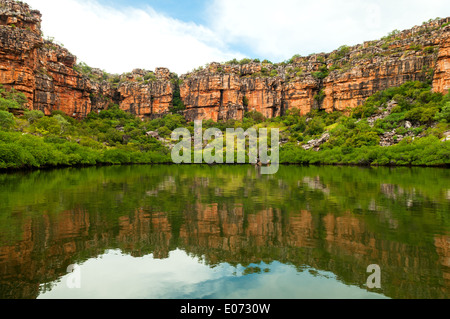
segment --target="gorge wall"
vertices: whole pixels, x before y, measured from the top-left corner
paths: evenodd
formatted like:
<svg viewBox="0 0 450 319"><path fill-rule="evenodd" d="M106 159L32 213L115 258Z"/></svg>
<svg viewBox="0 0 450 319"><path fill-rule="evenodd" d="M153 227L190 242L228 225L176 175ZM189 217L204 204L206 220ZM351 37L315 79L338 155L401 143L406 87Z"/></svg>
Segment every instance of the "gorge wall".
<svg viewBox="0 0 450 319"><path fill-rule="evenodd" d="M278 64L253 62L243 65L236 65L212 63L208 68L182 76L181 94L187 107L187 114L190 119L198 118L219 120L242 117L244 111L257 111L269 118L281 115L290 109L299 109L302 115L309 113L313 109L322 109L328 112L341 111L361 105L368 97L379 91L392 87L399 86L408 81L429 81L436 92L447 93L450 88L450 27L448 18L436 21L401 32L396 32L378 41L367 42L353 47L344 46L329 54L316 54L306 57L295 57L287 63Z"/></svg>
<svg viewBox="0 0 450 319"><path fill-rule="evenodd" d="M154 71L136 70L128 74L112 75L97 69L82 69L77 64L76 57L60 45L44 39L41 34L41 14L27 5L9 0L0 0L0 84L7 88L13 88L25 94L28 99L26 108L41 110L48 115L54 110L61 110L73 117L82 118L92 111L99 111L117 103L123 110L142 117L156 117L169 113L174 101L174 96L179 94L186 108L183 113L188 120L201 119L223 120L242 119L246 111L257 111L269 118L281 115L290 109L298 109L303 115L314 109L322 109L328 112L346 110L362 104L368 96L386 88L400 85L407 81L429 81L436 92L447 93L450 87L450 18L438 20L400 32L395 32L382 39L351 47L342 47L329 54L314 54L307 57L296 57L287 62L275 64L265 61L231 61L227 63L214 63L179 77L165 68L158 68Z"/></svg>
<svg viewBox="0 0 450 319"><path fill-rule="evenodd" d="M44 39L41 34L41 15L39 11L33 10L26 4L7 0L0 0L0 83L6 88L13 88L25 94L28 100L26 108L40 110L48 115L55 110L61 110L73 117L82 118L92 111L98 111L106 108L112 103L118 104L125 110L143 116L167 112L172 103L173 91L173 85L170 80L171 74L166 68L160 68L153 72L142 70L135 70L131 73L118 76L117 82L107 81L108 75L100 70L92 69L87 76L77 68L76 57L60 45ZM147 75L153 79L142 84L137 80Z"/></svg>

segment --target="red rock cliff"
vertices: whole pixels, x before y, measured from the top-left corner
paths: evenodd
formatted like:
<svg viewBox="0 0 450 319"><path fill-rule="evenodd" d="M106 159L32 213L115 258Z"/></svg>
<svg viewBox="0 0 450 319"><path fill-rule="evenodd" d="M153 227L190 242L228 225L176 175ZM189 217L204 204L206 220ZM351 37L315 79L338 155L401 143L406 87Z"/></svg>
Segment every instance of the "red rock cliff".
<svg viewBox="0 0 450 319"><path fill-rule="evenodd" d="M254 62L245 64L235 63L212 63L205 69L195 71L181 76L180 93L186 108L185 115L188 120L201 119L225 120L230 119L242 119L245 112L255 110L269 118L281 115L290 109L298 109L303 115L314 109L323 109L329 112L337 110L344 111L362 104L367 97L381 90L415 80L431 82L435 91L445 93L450 89L450 24L450 17L387 36L379 41L373 41L352 47L343 47L329 54L317 54L306 57L298 57L287 63L278 64ZM54 110L62 110L71 116L82 118L90 112L107 108L112 103L119 104L122 109L142 117L154 117L168 113L173 104L174 92L178 89L176 77L163 67L152 71L138 70L113 78L100 70L92 69L88 75L76 66L76 57L59 45L43 39L40 32L41 14L27 5L9 0L0 0L0 84L24 92L28 99L27 108L39 109L49 114Z"/></svg>
<svg viewBox="0 0 450 319"><path fill-rule="evenodd" d="M122 109L143 117L156 115L166 112L172 104L173 86L168 69L158 69L155 73L136 69L132 73L120 76L119 82L114 84L106 80L102 71L94 69L92 73L88 76L79 71L76 66L76 57L60 45L43 39L41 35L41 14L37 11L31 9L27 4L6 0L0 0L0 83L7 88L13 88L25 94L28 100L27 108L42 110L45 114L49 114L54 110L61 110L71 116L79 118L85 117L89 112L103 109L112 103L118 103ZM152 73L152 81L139 81L139 76Z"/></svg>
<svg viewBox="0 0 450 319"><path fill-rule="evenodd" d="M433 87L436 92L447 93L450 88L450 26L446 25L450 19L446 18L398 33L394 33L378 41L367 42L353 47L343 47L329 54L317 54L306 57L298 57L287 63L277 64L254 62L242 65L236 62L223 64L213 63L207 68L182 76L181 95L187 107L187 115L189 119L204 118L217 120L242 117L244 111L257 111L269 118L282 114L289 109L299 109L303 115L314 109L323 109L329 112L337 110L341 111L361 105L368 97L381 90L395 86L399 86L408 81L429 81L433 83Z"/></svg>

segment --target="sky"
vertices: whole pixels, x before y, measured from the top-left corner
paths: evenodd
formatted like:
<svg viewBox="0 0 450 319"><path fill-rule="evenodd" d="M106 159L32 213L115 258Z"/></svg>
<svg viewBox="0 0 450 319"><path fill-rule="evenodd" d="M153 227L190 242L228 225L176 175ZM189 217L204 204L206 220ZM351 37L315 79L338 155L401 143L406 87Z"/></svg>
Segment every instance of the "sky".
<svg viewBox="0 0 450 319"><path fill-rule="evenodd" d="M233 59L252 58L267 59L275 63L287 60L296 54L306 56L313 53L331 52L343 45L354 45L381 38L394 29L404 30L436 17L450 17L450 7L447 0L328 0L135 0L24 0L34 9L41 11L44 37L52 37L77 56L78 61L111 73L129 72L136 68L153 70L157 67L165 67L180 75L212 62L225 62Z"/></svg>

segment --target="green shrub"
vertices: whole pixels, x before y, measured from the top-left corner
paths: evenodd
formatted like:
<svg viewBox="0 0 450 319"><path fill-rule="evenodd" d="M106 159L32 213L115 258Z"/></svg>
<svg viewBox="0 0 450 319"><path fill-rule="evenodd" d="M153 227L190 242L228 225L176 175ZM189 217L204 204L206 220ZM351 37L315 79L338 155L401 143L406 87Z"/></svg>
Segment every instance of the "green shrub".
<svg viewBox="0 0 450 319"><path fill-rule="evenodd" d="M427 46L429 47L425 47L423 50L423 52L427 54L431 54L435 53L435 48L431 46Z"/></svg>
<svg viewBox="0 0 450 319"><path fill-rule="evenodd" d="M253 60L248 58L245 58L239 61L240 66L241 65L245 65L250 63L254 61Z"/></svg>
<svg viewBox="0 0 450 319"><path fill-rule="evenodd" d="M5 111L0 111L0 129L7 130L11 129L14 124L15 124L15 120L13 114L10 113Z"/></svg>
<svg viewBox="0 0 450 319"><path fill-rule="evenodd" d="M131 162L131 160L130 153L123 150L117 149L112 149L104 152L101 160L103 163L116 164L126 164Z"/></svg>
<svg viewBox="0 0 450 319"><path fill-rule="evenodd" d="M112 105L106 110L104 110L99 113L99 117L102 119L110 119L114 120L123 119L131 119L135 117L133 115L122 110L120 108L118 105Z"/></svg>
<svg viewBox="0 0 450 319"><path fill-rule="evenodd" d="M318 94L314 95L315 102L316 100L318 103L322 103L326 96L324 91L322 89Z"/></svg>
<svg viewBox="0 0 450 319"><path fill-rule="evenodd" d="M39 120L35 121L34 126L36 129L37 133L42 134L40 135L46 136L50 134L53 135L60 135L66 133L68 128L70 124L65 118L60 115L57 115L53 117L43 117Z"/></svg>
<svg viewBox="0 0 450 319"><path fill-rule="evenodd" d="M352 112L352 117L356 119L360 119L369 117L375 114L378 108L373 104L367 103L366 104L356 107Z"/></svg>
<svg viewBox="0 0 450 319"><path fill-rule="evenodd" d="M419 123L428 123L432 121L436 115L439 109L435 108L431 108L417 107L407 112L405 116L405 119L412 121L410 122Z"/></svg>
<svg viewBox="0 0 450 319"><path fill-rule="evenodd" d="M341 69L340 65L336 64L333 64L330 68L329 70L330 72Z"/></svg>
<svg viewBox="0 0 450 319"><path fill-rule="evenodd" d="M24 114L24 118L31 124L35 123L35 122L44 117L44 113L42 111L36 110L32 110L30 111L26 111Z"/></svg>
<svg viewBox="0 0 450 319"><path fill-rule="evenodd" d="M292 58L287 61L287 64L291 64L295 62L296 59L301 58L301 55L299 54L295 54Z"/></svg>
<svg viewBox="0 0 450 319"><path fill-rule="evenodd" d="M170 136L172 131L166 126L164 126L158 129L159 136L160 135L162 137L168 137Z"/></svg>
<svg viewBox="0 0 450 319"><path fill-rule="evenodd" d="M245 116L245 118L253 120L256 123L261 123L265 121L266 119L260 112L254 111L250 111L252 112L246 112L244 116Z"/></svg>
<svg viewBox="0 0 450 319"><path fill-rule="evenodd" d="M345 45L344 45L339 48L338 49L336 52L331 55L331 58L335 61L339 60L343 58L348 54L350 53L350 47Z"/></svg>
<svg viewBox="0 0 450 319"><path fill-rule="evenodd" d="M249 105L249 100L245 95L243 98L243 105L244 107L248 107Z"/></svg>
<svg viewBox="0 0 450 319"><path fill-rule="evenodd" d="M450 123L450 102L447 102L443 107L441 111L440 112L436 114L435 120L438 121L442 121L448 123Z"/></svg>
<svg viewBox="0 0 450 319"><path fill-rule="evenodd" d="M312 73L312 75L315 79L320 80L321 80L325 78L329 75L329 71L326 65L324 65L320 67L318 71Z"/></svg>
<svg viewBox="0 0 450 319"><path fill-rule="evenodd" d="M4 85L0 85L0 110L16 109L20 109L24 108L25 103L26 105L27 99L23 92L19 92L13 88L9 90L7 90L2 86Z"/></svg>
<svg viewBox="0 0 450 319"><path fill-rule="evenodd" d="M407 133L407 129L403 127L399 127L401 128L396 129L396 134L403 135L405 135Z"/></svg>
<svg viewBox="0 0 450 319"><path fill-rule="evenodd" d="M17 102L16 101L7 99L0 97L0 110L7 111L9 110L7 109L17 109L21 108L20 104Z"/></svg>
<svg viewBox="0 0 450 319"><path fill-rule="evenodd" d="M109 143L111 145L121 144L123 141L123 136L124 134L115 128L109 128L105 135L105 141Z"/></svg>
<svg viewBox="0 0 450 319"><path fill-rule="evenodd" d="M414 45L410 45L410 50L417 51L421 51L423 49L422 45L418 44L412 44Z"/></svg>
<svg viewBox="0 0 450 319"><path fill-rule="evenodd" d="M15 144L4 144L0 143L0 168L12 168L26 166L28 163L33 161L32 156L21 147Z"/></svg>
<svg viewBox="0 0 450 319"><path fill-rule="evenodd" d="M184 103L181 98L181 95L179 86L177 85L175 91L174 89L173 98L173 107L169 109L172 114L176 114L182 111L186 110Z"/></svg>
<svg viewBox="0 0 450 319"><path fill-rule="evenodd" d="M324 133L325 125L325 124L322 118L316 117L309 121L308 123L305 132L306 135L312 136L319 135Z"/></svg>
<svg viewBox="0 0 450 319"><path fill-rule="evenodd" d="M173 115L168 115L164 117L161 124L162 126L166 126L170 131L172 131L178 128L184 127L186 124L186 120L184 117L184 116L177 114Z"/></svg>

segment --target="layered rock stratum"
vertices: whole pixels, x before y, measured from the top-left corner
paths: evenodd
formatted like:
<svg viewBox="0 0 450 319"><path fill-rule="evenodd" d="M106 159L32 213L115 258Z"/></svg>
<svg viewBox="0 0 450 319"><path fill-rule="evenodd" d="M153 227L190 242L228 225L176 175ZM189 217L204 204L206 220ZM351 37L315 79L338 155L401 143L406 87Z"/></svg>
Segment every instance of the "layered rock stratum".
<svg viewBox="0 0 450 319"><path fill-rule="evenodd" d="M28 99L26 108L41 110L47 115L58 109L73 117L83 118L93 111L100 111L115 103L125 110L143 118L159 117L170 112L174 102L174 97L179 95L186 108L183 113L188 120L209 119L216 121L242 118L247 111L257 111L270 118L285 114L287 110L298 109L302 115L314 109L322 109L328 112L349 110L362 104L370 96L379 91L411 81L430 81L435 92L447 93L450 88L450 18L438 19L402 32L393 32L380 40L367 42L351 47L344 46L330 53L313 54L307 57L295 57L289 61L275 64L265 61L214 63L179 77L165 68L158 68L154 71L136 69L130 73L112 76L98 69L90 69L86 73L78 66L76 57L61 45L42 38L40 12L32 9L26 4L9 0L0 0L0 84L7 88L13 88L25 94Z"/></svg>
<svg viewBox="0 0 450 319"><path fill-rule="evenodd" d="M87 75L80 71L76 64L77 58L61 45L48 40L43 39L41 29L41 15L39 11L33 10L26 4L9 0L0 0L0 84L7 88L13 88L25 94L28 100L27 105L29 109L41 110L48 115L55 110L60 110L71 116L78 118L83 118L92 111L98 111L106 108L113 103L119 104L122 109L141 116L149 116L167 112L172 103L174 85L169 70L161 67L153 72L142 70L135 70L130 73L119 76L116 83L107 73L93 68ZM148 75L151 81L137 81Z"/></svg>

